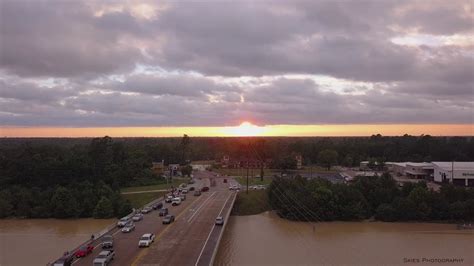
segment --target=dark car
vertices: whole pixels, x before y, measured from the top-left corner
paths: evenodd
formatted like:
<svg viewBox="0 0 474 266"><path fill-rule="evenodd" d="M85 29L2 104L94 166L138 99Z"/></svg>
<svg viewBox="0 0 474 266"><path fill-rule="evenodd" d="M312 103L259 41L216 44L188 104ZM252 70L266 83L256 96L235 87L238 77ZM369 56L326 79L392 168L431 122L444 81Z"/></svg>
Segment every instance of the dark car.
<svg viewBox="0 0 474 266"><path fill-rule="evenodd" d="M209 187L206 186L202 188L201 191L204 192L209 191Z"/></svg>
<svg viewBox="0 0 474 266"><path fill-rule="evenodd" d="M162 208L161 210L160 208L159 215L160 216L166 216L168 213L168 208Z"/></svg>
<svg viewBox="0 0 474 266"><path fill-rule="evenodd" d="M171 215L169 214L165 216L162 222L164 224L169 224L173 222L174 222L175 218L174 215Z"/></svg>
<svg viewBox="0 0 474 266"><path fill-rule="evenodd" d="M94 248L93 246L89 244L90 245L80 247L74 254L74 256L78 258L87 256L88 254L92 253L92 252Z"/></svg>
<svg viewBox="0 0 474 266"><path fill-rule="evenodd" d="M191 187L190 186L189 191L194 191L195 189L195 187Z"/></svg>
<svg viewBox="0 0 474 266"><path fill-rule="evenodd" d="M202 193L198 190L194 192L194 196L200 196L201 194Z"/></svg>
<svg viewBox="0 0 474 266"><path fill-rule="evenodd" d="M158 202L160 203L157 203L153 205L153 209L156 210L161 209L163 207L163 203L162 202Z"/></svg>
<svg viewBox="0 0 474 266"><path fill-rule="evenodd" d="M223 183L227 183L227 179L223 179Z"/></svg>
<svg viewBox="0 0 474 266"><path fill-rule="evenodd" d="M73 259L74 259L72 254L68 253L65 253L64 255L53 263L52 266L68 266L72 265Z"/></svg>
<svg viewBox="0 0 474 266"><path fill-rule="evenodd" d="M114 240L112 235L105 235L103 238L102 244L102 248L105 249L109 249L113 248L113 246Z"/></svg>

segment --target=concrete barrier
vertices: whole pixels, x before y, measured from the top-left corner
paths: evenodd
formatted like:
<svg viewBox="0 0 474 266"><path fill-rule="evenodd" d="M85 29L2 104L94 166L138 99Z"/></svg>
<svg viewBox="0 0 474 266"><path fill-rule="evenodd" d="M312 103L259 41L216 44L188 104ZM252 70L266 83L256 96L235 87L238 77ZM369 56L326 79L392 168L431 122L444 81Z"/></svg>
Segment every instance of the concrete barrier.
<svg viewBox="0 0 474 266"><path fill-rule="evenodd" d="M224 224L222 229L219 235L216 246L213 252L209 265L214 265L214 263L215 257L219 248L221 239L223 234L224 234L228 221L228 219L233 208L238 192L234 192L234 193L231 205L224 218Z"/></svg>
<svg viewBox="0 0 474 266"><path fill-rule="evenodd" d="M100 238L105 235L109 233L117 227L117 222L115 222L105 227L107 228L103 229L97 233L93 234L94 235L94 239L90 238L87 240L83 242L70 251L68 252L74 254L79 248L85 245L92 243ZM161 197L156 199L144 205L143 207L147 207L152 205L160 201L164 200L164 196ZM123 217L131 218L137 212L134 209L131 213ZM51 262L49 262L45 265L51 265L57 260L62 257L62 256ZM98 242L97 245L100 245L100 242Z"/></svg>

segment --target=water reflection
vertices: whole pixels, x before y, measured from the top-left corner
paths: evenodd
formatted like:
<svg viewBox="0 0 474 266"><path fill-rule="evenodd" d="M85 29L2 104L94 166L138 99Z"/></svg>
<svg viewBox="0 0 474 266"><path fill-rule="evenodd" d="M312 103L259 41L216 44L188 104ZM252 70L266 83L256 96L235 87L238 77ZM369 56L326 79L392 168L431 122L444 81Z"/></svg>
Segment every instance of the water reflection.
<svg viewBox="0 0 474 266"><path fill-rule="evenodd" d="M339 265L344 264L355 265L411 265L405 259L456 258L463 259L463 263L458 263L454 265L474 265L474 232L470 230L456 230L456 225L423 223L392 223L370 222L336 222L311 224L284 220L271 213L265 213L259 215L251 216L231 217L222 240L216 259L216 265L285 265L306 264L317 265L324 264ZM421 261L415 265L434 265Z"/></svg>
<svg viewBox="0 0 474 266"><path fill-rule="evenodd" d="M98 232L113 222L114 219L101 220L97 219L78 219L72 220L44 219L28 219L22 220L18 219L8 219L4 220L0 220L0 265L44 265L61 255L63 251L75 247L91 236L91 234Z"/></svg>

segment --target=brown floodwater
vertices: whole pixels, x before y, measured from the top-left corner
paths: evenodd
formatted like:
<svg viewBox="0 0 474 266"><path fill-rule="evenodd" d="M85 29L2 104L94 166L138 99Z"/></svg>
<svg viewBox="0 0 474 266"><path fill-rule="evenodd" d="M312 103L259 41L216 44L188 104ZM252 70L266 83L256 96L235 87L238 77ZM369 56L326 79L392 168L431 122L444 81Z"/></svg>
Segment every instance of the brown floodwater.
<svg viewBox="0 0 474 266"><path fill-rule="evenodd" d="M112 219L78 219L70 220L48 219L0 219L0 265L44 265L61 256L64 251L71 249L79 245L84 241L90 238L91 235L100 231L115 221Z"/></svg>
<svg viewBox="0 0 474 266"><path fill-rule="evenodd" d="M300 222L293 222L282 219L272 213L264 213L259 215L247 216L234 216L230 217L215 260L215 265L474 265L474 230L457 230L455 225L449 224L419 223L348 222L328 222L312 224ZM444 261L444 259L457 259L458 261Z"/></svg>

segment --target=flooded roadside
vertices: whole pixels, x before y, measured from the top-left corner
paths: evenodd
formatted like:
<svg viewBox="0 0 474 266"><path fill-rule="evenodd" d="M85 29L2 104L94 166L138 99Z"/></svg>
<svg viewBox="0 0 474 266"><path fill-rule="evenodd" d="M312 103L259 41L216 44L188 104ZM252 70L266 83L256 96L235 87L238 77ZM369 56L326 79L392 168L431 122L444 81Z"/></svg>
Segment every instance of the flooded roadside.
<svg viewBox="0 0 474 266"><path fill-rule="evenodd" d="M326 222L313 225L306 223L288 221L280 218L274 214L268 212L263 214L248 216L232 216L229 221L216 257L215 265L293 265L297 264L326 265L433 265L433 263L443 265L474 265L474 230L457 230L454 224L414 223L353 222ZM432 262L439 259L455 259L459 261Z"/></svg>
<svg viewBox="0 0 474 266"><path fill-rule="evenodd" d="M114 219L73 219L69 220L51 219L6 219L0 221L0 265L43 265L59 257L65 250L73 248L77 246L89 238L93 234L103 229L116 220Z"/></svg>

